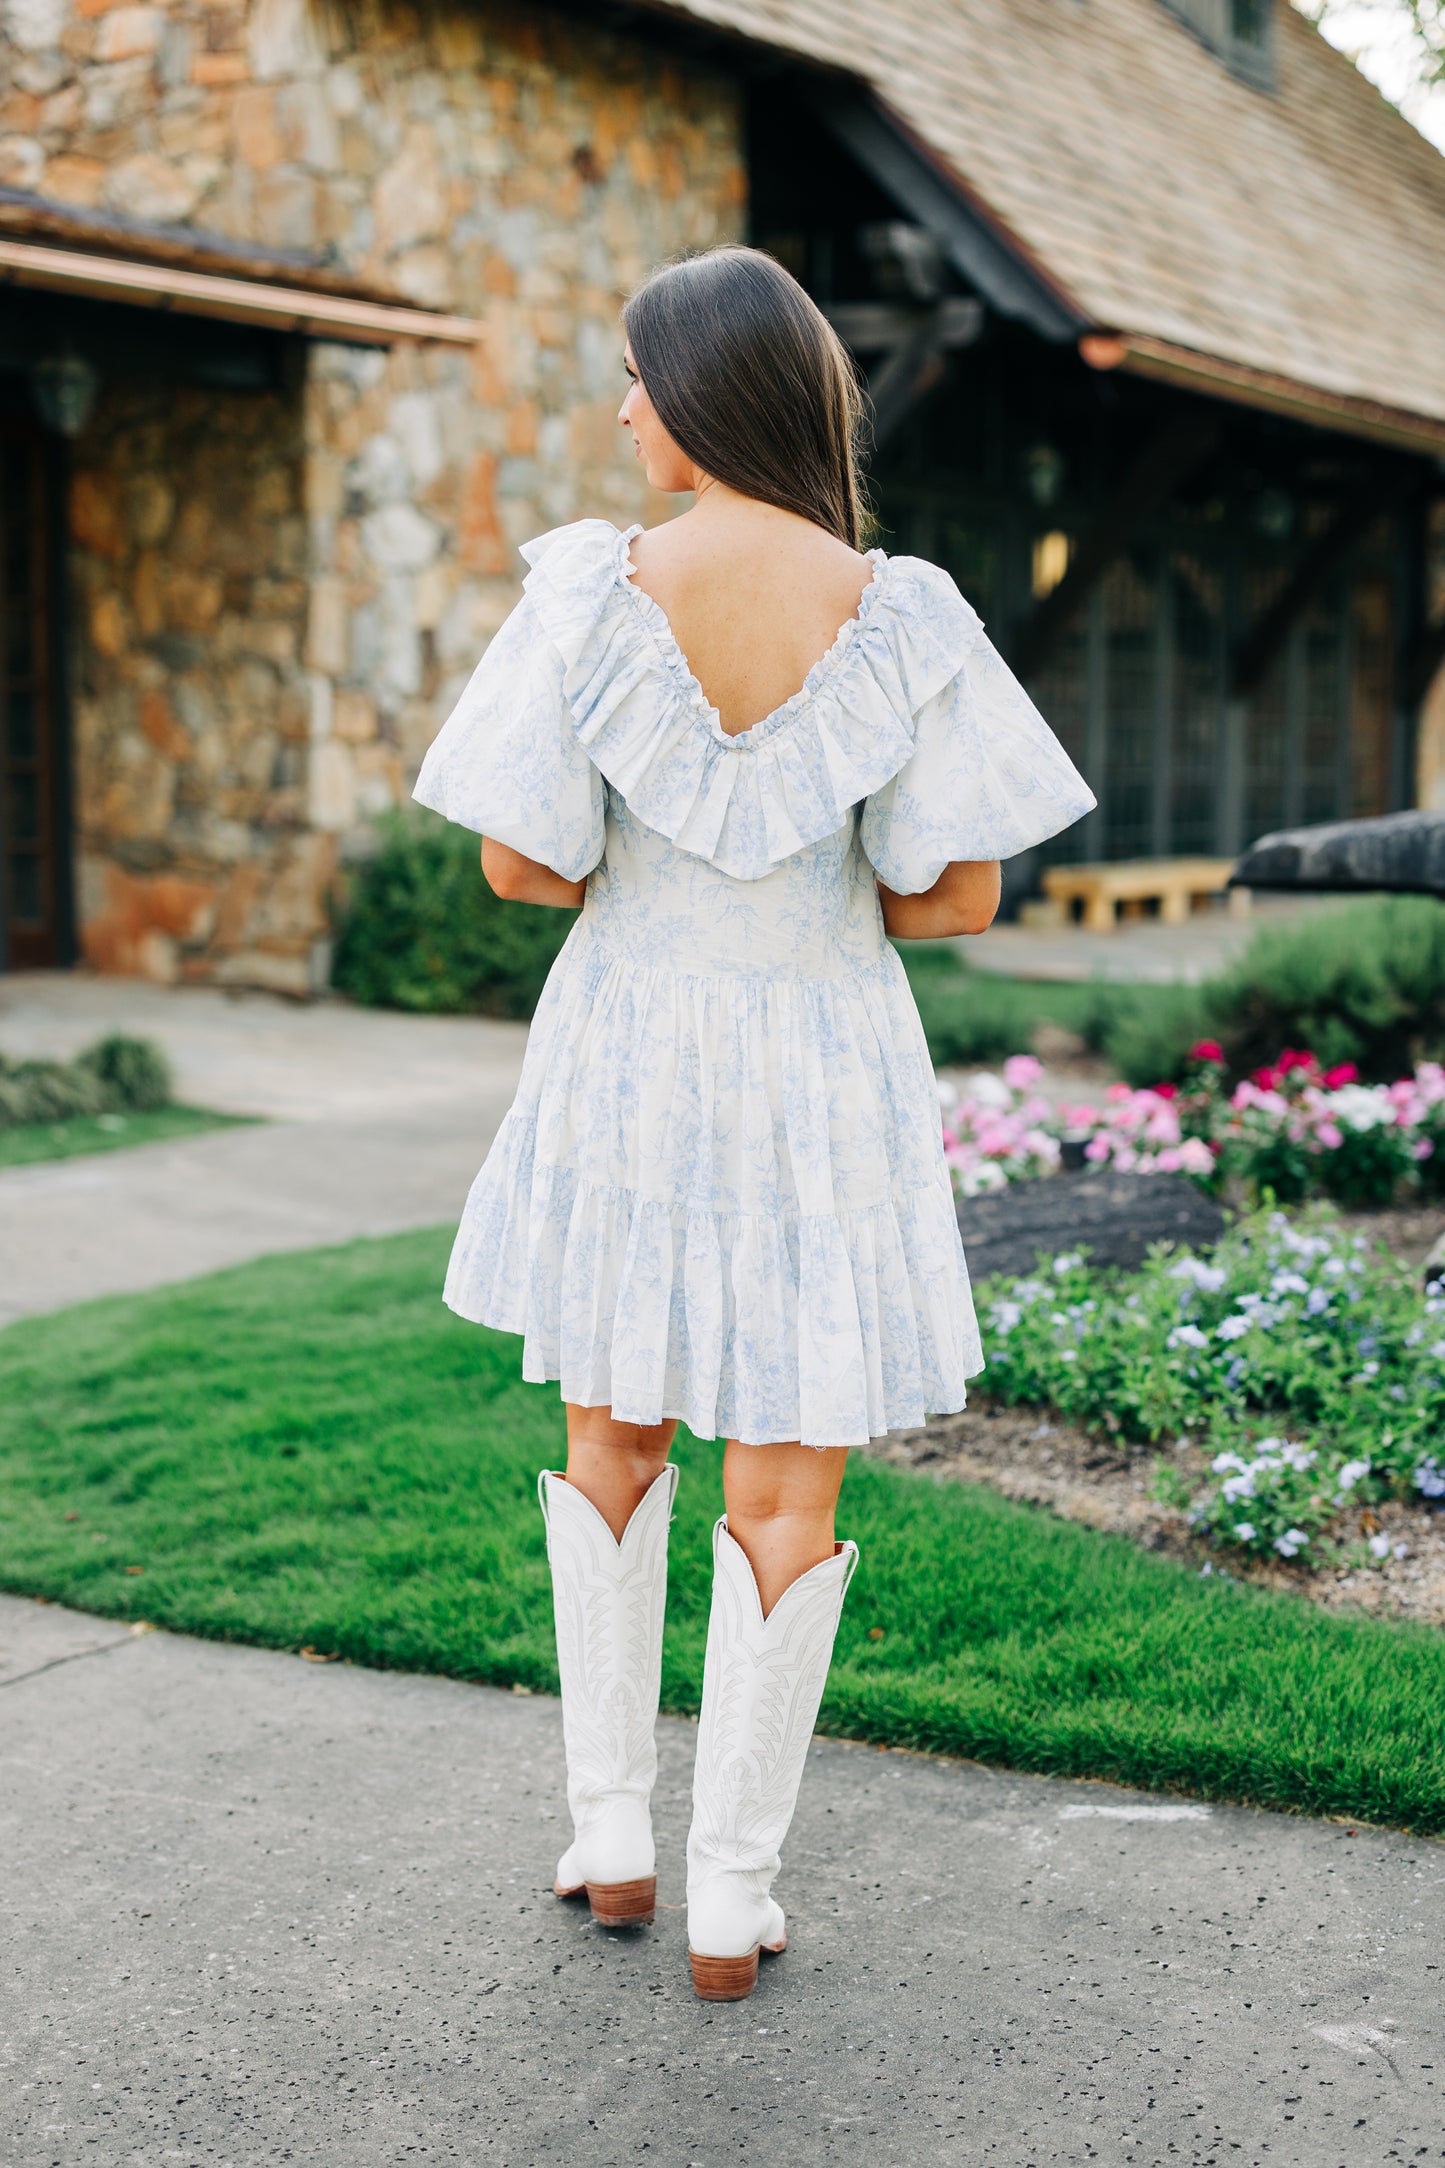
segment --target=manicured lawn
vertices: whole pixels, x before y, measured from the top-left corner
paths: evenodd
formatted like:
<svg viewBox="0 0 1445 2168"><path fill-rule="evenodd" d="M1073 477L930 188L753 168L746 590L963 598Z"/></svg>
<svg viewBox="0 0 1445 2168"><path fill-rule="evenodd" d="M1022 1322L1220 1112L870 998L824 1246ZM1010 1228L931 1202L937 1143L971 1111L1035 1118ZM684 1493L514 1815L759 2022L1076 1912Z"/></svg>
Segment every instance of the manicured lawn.
<svg viewBox="0 0 1445 2168"><path fill-rule="evenodd" d="M0 1128L0 1168L25 1165L178 1138L240 1123L248 1119L184 1105L169 1105L154 1110L80 1117L57 1123L29 1123L11 1128Z"/></svg>
<svg viewBox="0 0 1445 2168"><path fill-rule="evenodd" d="M0 1582L9 1589L206 1635L335 1653L355 1661L549 1689L556 1685L535 1470L560 1459L563 1427L554 1391L520 1384L517 1342L459 1324L438 1299L447 1235L431 1232L265 1261L183 1287L23 1322L0 1334ZM1445 1641L1427 1631L1335 1616L1190 1571L989 1494L857 1459L845 1486L842 1525L863 1550L822 1720L832 1732L1012 1764L1445 1831ZM721 1505L718 1449L684 1438L663 1690L668 1707L696 1708L705 1633L710 1523Z"/></svg>

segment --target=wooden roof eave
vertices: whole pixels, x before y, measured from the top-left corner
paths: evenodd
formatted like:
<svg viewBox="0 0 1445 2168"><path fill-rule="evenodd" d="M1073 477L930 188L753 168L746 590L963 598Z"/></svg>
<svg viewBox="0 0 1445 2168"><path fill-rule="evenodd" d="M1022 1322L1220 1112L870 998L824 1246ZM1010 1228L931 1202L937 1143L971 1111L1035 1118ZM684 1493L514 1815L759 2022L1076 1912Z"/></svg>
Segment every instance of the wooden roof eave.
<svg viewBox="0 0 1445 2168"><path fill-rule="evenodd" d="M245 277L215 274L0 236L0 283L72 294L129 305L241 323L350 344L386 347L404 339L473 345L485 329L479 320Z"/></svg>
<svg viewBox="0 0 1445 2168"><path fill-rule="evenodd" d="M1138 375L1217 399L1291 417L1311 426L1386 444L1396 449L1439 459L1445 452L1445 418L1413 413L1355 394L1342 393L1275 374L1231 359L1194 350L1142 333L1094 331L1079 339L1080 356L1092 367Z"/></svg>

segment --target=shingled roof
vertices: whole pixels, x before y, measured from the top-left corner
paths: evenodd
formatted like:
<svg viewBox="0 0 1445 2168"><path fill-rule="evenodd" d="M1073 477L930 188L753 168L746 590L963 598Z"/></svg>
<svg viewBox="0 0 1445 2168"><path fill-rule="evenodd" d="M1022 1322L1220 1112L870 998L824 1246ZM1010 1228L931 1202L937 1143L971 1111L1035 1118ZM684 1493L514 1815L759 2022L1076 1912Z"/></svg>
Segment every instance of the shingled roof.
<svg viewBox="0 0 1445 2168"><path fill-rule="evenodd" d="M1276 378L1369 409L1445 422L1445 161L1292 6L1276 0L1274 89L1257 89L1233 74L1158 0L675 0L668 10L858 75L1092 327L1124 335L1134 364L1185 375L1190 354L1222 361L1240 397Z"/></svg>

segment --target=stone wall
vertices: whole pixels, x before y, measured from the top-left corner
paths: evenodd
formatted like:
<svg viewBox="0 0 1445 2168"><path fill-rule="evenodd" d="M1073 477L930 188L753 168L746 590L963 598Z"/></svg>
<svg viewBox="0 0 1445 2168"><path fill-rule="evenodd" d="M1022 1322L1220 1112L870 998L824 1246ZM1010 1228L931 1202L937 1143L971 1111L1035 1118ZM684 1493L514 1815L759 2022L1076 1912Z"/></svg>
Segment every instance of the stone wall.
<svg viewBox="0 0 1445 2168"><path fill-rule="evenodd" d="M737 86L654 45L497 0L419 19L395 8L323 13L299 0L0 0L0 179L60 201L314 255L381 292L482 320L477 347L312 345L295 395L169 394L141 383L111 385L80 448L74 507L82 918L87 952L105 968L262 980L303 990L319 968L334 857L364 847L369 820L404 795L431 734L518 590L517 541L582 514L658 518L614 415L623 392L618 307L653 263L739 231L744 191Z"/></svg>
<svg viewBox="0 0 1445 2168"><path fill-rule="evenodd" d="M335 838L312 830L308 818L309 694L301 659L308 597L302 406L294 393L244 394L126 385L108 392L75 450L70 502L77 869L83 951L97 968L167 979L203 977L309 992L325 950L325 890L335 863Z"/></svg>

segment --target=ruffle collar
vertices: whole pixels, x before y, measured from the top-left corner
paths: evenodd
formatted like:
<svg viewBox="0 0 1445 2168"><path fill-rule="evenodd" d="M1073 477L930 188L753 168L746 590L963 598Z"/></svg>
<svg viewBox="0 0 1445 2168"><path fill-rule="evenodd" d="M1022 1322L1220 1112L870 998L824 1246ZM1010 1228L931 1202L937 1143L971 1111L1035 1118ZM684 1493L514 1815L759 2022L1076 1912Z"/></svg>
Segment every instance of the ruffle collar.
<svg viewBox="0 0 1445 2168"><path fill-rule="evenodd" d="M524 586L543 629L561 654L571 723L593 763L644 823L734 878L759 879L792 854L837 831L855 805L890 781L912 753L917 711L958 673L982 625L946 574L920 560L871 551L873 574L858 607L796 693L750 729L730 736L692 673L662 609L631 578L630 543L639 530L592 518L552 531L521 546L530 568Z"/></svg>

